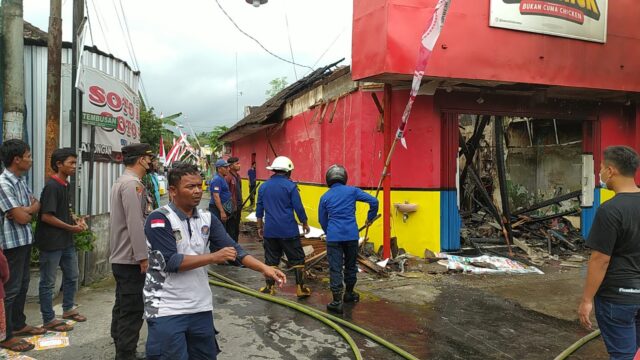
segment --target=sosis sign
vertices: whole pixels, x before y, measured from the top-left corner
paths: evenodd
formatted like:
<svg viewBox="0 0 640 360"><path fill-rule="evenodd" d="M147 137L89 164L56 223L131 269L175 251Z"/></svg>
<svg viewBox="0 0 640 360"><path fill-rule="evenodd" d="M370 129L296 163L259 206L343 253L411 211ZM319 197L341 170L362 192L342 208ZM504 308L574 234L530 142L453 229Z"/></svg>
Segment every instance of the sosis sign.
<svg viewBox="0 0 640 360"><path fill-rule="evenodd" d="M608 0L491 0L490 26L565 37L602 43L606 43Z"/></svg>
<svg viewBox="0 0 640 360"><path fill-rule="evenodd" d="M140 108L140 100L136 93L126 84L95 69L85 68L84 81L86 92L83 98L83 125L96 125L96 154L111 156L113 152L117 153L121 152L121 147L133 143L138 143L140 138L140 122L139 118ZM88 151L89 126L83 126L83 150Z"/></svg>

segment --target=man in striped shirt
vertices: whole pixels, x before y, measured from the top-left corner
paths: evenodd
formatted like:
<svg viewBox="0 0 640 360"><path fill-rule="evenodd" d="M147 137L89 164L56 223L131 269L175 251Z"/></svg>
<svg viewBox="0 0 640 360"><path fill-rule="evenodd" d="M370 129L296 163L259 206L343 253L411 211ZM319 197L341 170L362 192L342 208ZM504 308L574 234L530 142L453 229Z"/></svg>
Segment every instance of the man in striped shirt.
<svg viewBox="0 0 640 360"><path fill-rule="evenodd" d="M4 142L0 147L0 156L5 168L0 177L0 224L2 228L2 237L0 243L9 264L10 276L9 280L4 286L6 295L4 300L7 335L5 340L0 343L0 347L20 352L31 350L35 345L13 336L41 335L47 331L43 329L27 325L24 309L30 276L30 257L33 240L30 223L33 215L38 213L40 206L39 202L35 199L22 176L31 168L32 162L31 152L28 144L21 140L13 139Z"/></svg>

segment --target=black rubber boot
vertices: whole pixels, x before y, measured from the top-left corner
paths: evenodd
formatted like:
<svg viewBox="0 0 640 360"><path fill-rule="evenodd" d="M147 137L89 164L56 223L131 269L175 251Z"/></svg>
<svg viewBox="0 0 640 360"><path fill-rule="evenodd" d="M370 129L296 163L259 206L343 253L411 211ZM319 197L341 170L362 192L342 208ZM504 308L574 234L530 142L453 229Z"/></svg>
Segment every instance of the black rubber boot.
<svg viewBox="0 0 640 360"><path fill-rule="evenodd" d="M265 279L266 283L266 286L259 289L261 290L258 290L262 293L266 294L275 295L276 293L275 284L275 280L271 279Z"/></svg>
<svg viewBox="0 0 640 360"><path fill-rule="evenodd" d="M346 287L346 291L344 295L343 300L345 303L354 303L359 302L360 298L359 294L353 290L355 285L351 285L353 286L348 286Z"/></svg>
<svg viewBox="0 0 640 360"><path fill-rule="evenodd" d="M299 299L305 298L310 296L311 294L311 289L305 286L304 283L304 265L300 265L302 266L294 266L295 270L296 286L296 294Z"/></svg>
<svg viewBox="0 0 640 360"><path fill-rule="evenodd" d="M342 314L343 312L342 292L333 292L333 300L331 303L327 304L327 310L328 310L335 313Z"/></svg>

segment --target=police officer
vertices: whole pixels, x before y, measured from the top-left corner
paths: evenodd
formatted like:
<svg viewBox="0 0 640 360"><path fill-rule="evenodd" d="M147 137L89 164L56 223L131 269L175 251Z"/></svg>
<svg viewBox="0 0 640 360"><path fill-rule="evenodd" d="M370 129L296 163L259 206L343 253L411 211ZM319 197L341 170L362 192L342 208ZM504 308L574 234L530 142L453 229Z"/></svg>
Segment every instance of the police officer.
<svg viewBox="0 0 640 360"><path fill-rule="evenodd" d="M304 252L301 245L298 224L294 215L295 213L302 224L305 235L310 229L307 223L307 217L296 184L289 179L294 166L290 159L284 156L278 156L267 169L273 171L274 175L259 187L256 211L259 236L264 239L263 245L265 253L265 263L270 266L277 267L284 251L289 262L295 270L296 282L296 291L298 298L305 298L311 294L311 290L304 285ZM266 278L266 286L259 290L264 293L275 294L275 284L273 280Z"/></svg>
<svg viewBox="0 0 640 360"><path fill-rule="evenodd" d="M116 298L112 313L111 333L116 349L116 360L136 359L136 350L139 337L139 332L143 323L143 314L144 308L142 291L148 264L147 245L144 232L144 220L152 211L152 200L141 180L151 165L153 153L149 144L141 143L126 146L122 148L123 161L126 170L118 179L111 189L110 233L109 237L110 253L110 260L113 274L116 280Z"/></svg>
<svg viewBox="0 0 640 360"><path fill-rule="evenodd" d="M319 221L327 237L327 255L329 263L330 277L330 286L333 296L333 301L327 305L327 309L333 312L343 313L343 302L359 302L359 295L354 290L357 280L357 267L356 262L357 258L359 237L355 214L357 201L369 203L369 209L367 221L371 222L376 217L378 210L378 200L357 187L347 186L348 175L346 169L340 165L333 165L328 170L325 177L327 185L331 188L321 197L318 211ZM343 297L343 279L346 290Z"/></svg>

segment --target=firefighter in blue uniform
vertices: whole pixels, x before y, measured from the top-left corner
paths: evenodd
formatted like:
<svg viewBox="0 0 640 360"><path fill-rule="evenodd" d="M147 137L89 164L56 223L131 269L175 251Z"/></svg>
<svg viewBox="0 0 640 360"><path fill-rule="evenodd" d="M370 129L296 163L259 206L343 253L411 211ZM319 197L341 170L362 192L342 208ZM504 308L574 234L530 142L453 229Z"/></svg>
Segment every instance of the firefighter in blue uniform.
<svg viewBox="0 0 640 360"><path fill-rule="evenodd" d="M299 298L306 298L311 294L311 290L304 285L304 252L301 245L299 229L294 213L301 223L305 234L309 232L306 213L302 204L298 188L294 182L290 180L291 171L295 168L289 158L282 156L278 156L267 169L273 171L274 175L259 187L256 211L259 236L264 239L263 244L265 255L265 263L270 266L277 267L284 251L290 265L295 269L296 285L296 293ZM273 279L266 278L266 287L261 288L260 292L275 295L275 283Z"/></svg>
<svg viewBox="0 0 640 360"><path fill-rule="evenodd" d="M354 290L357 279L357 269L356 262L357 258L359 233L355 215L357 201L369 203L369 209L366 222L372 222L376 217L378 210L378 199L356 187L347 186L348 173L342 165L332 165L326 173L326 182L330 189L321 197L318 212L319 221L326 235L327 243L327 255L329 263L330 279L330 286L333 296L333 301L327 305L327 309L333 312L343 313L343 302L359 302L359 295ZM346 291L343 298L343 287L346 286Z"/></svg>

